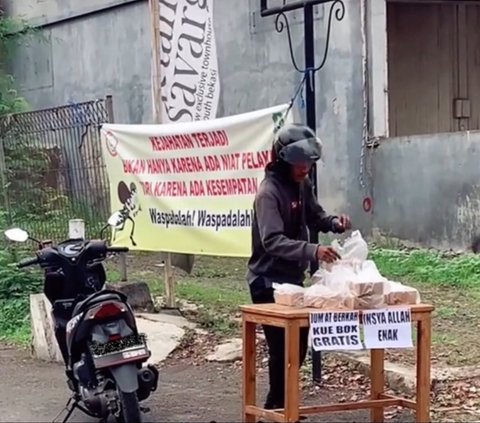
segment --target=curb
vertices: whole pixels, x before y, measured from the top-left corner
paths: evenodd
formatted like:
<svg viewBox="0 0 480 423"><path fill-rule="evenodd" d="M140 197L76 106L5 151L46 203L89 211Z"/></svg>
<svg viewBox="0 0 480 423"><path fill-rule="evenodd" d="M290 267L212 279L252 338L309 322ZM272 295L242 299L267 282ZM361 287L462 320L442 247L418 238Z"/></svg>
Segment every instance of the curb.
<svg viewBox="0 0 480 423"><path fill-rule="evenodd" d="M385 361L384 369L385 381L385 385L389 388L397 392L412 396L416 395L416 371L414 366L409 367L387 361ZM433 387L438 383L447 381L451 382L476 378L480 378L480 368L477 366L467 366L463 367L431 368L431 386ZM365 376L370 377L370 355L359 352L332 352L331 355L336 359L344 362L348 364Z"/></svg>
<svg viewBox="0 0 480 423"><path fill-rule="evenodd" d="M408 395L415 395L416 389L416 376L414 368L407 367L391 363L392 362L385 361L384 369L385 381L385 385L394 391ZM347 363L362 374L368 377L370 376L370 356L363 353L351 352L334 352L336 353L331 353L334 358Z"/></svg>

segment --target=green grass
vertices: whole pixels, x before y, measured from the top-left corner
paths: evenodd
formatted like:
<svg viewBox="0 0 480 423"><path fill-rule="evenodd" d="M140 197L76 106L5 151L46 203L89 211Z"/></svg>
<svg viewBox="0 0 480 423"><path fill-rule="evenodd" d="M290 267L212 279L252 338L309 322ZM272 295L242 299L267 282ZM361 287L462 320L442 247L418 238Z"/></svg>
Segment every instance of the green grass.
<svg viewBox="0 0 480 423"><path fill-rule="evenodd" d="M239 259L198 256L196 261L193 273L189 276L178 270L175 276L177 298L202 306L197 317L201 325L224 334L230 334L238 328L238 322L231 322L230 316L238 316L239 305L251 302L245 281L246 259ZM480 259L473 255L464 255L452 257L430 250L406 250L372 247L370 257L377 265L381 274L390 279L405 282L419 289L423 298L429 301L435 300L437 288L460 287L467 289L473 298L480 299ZM155 296L163 295L163 272L157 267L152 270L152 257L138 253L129 265L131 280L143 280L148 281ZM441 293L441 298L445 300L445 304L439 304L437 315L442 318L453 318L459 306L449 303L450 290L448 295ZM118 272L113 269L109 275L118 279ZM433 286L434 292L430 292Z"/></svg>
<svg viewBox="0 0 480 423"><path fill-rule="evenodd" d="M27 346L31 340L31 335L29 313L28 298L23 299L0 300L0 340L14 343L23 346Z"/></svg>
<svg viewBox="0 0 480 423"><path fill-rule="evenodd" d="M26 346L30 343L31 339L29 308L29 294L34 293L41 292L41 275L36 272L15 273L16 269L12 269L9 265L2 267L0 259L0 340Z"/></svg>
<svg viewBox="0 0 480 423"><path fill-rule="evenodd" d="M439 285L458 286L472 288L480 288L480 257L470 254L466 254L451 258L443 256L441 253L429 250L397 250L376 248L371 250L370 254L370 258L374 260L379 270L384 276L394 280L434 284Z"/></svg>
<svg viewBox="0 0 480 423"><path fill-rule="evenodd" d="M245 279L245 261L240 259L234 259L203 257L198 256L192 276L177 271L175 275L176 287L176 298L199 306L195 318L201 327L218 333L222 335L230 335L238 331L238 323L231 318L238 314L239 306L250 302ZM131 280L143 280L148 282L154 296L162 296L164 292L164 285L161 271L149 271L143 270L139 272L131 272ZM109 270L109 277L119 276L116 270ZM145 256L144 260L149 258Z"/></svg>
<svg viewBox="0 0 480 423"><path fill-rule="evenodd" d="M475 334L480 322L480 258L470 254L451 256L430 250L412 250L372 247L370 257L377 265L382 275L390 279L404 282L419 289L423 300L432 303L436 306L433 341L441 356L456 363L471 363L479 353L469 345L476 344ZM239 332L239 305L251 303L245 279L246 267L246 259L239 259L198 256L191 276L176 269L176 295L179 300L196 304L199 308L194 316L200 326L227 337ZM2 292L0 288L0 339L13 340L20 343L29 342L28 304L19 297L20 291L16 293L16 298L13 304L9 299L6 291L20 288L10 277L10 287ZM128 262L129 280L149 282L153 295L157 297L163 295L163 269L158 266L162 259L158 255L144 253L130 253ZM108 268L109 281L119 281L118 268L110 262ZM455 346L453 353L448 352Z"/></svg>

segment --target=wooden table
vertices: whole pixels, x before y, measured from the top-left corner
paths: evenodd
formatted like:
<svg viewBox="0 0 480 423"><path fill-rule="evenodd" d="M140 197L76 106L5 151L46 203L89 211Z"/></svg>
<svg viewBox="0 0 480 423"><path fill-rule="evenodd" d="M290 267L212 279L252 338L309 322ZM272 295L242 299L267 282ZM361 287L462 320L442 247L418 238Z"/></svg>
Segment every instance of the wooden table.
<svg viewBox="0 0 480 423"><path fill-rule="evenodd" d="M300 327L309 327L309 313L316 309L288 307L276 304L241 305L243 325L243 422L255 422L257 417L277 422L298 422L300 414L304 415L363 409L371 409L371 422L382 422L384 418L384 407L400 406L416 410L416 422L429 422L431 337L431 314L434 309L433 305L411 305L412 319L417 325L416 401L384 394L384 349L371 350L371 389L370 400L315 406L300 406L299 373L299 345ZM256 406L256 324L281 327L285 328L285 409L267 410Z"/></svg>

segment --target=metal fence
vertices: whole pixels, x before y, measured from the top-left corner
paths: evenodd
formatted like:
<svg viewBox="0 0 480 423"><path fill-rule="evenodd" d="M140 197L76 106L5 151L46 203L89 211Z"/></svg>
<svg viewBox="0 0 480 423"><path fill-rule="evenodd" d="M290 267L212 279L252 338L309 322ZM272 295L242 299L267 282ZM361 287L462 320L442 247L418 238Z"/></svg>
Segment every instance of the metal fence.
<svg viewBox="0 0 480 423"><path fill-rule="evenodd" d="M108 216L109 208L109 194L107 176L101 151L100 130L102 124L113 121L112 97L103 99L53 108L11 115L0 119L0 172L2 197L0 199L0 226L19 226L27 230L36 238L59 240L67 236L69 219L80 218L86 220L87 236L98 236L98 231Z"/></svg>

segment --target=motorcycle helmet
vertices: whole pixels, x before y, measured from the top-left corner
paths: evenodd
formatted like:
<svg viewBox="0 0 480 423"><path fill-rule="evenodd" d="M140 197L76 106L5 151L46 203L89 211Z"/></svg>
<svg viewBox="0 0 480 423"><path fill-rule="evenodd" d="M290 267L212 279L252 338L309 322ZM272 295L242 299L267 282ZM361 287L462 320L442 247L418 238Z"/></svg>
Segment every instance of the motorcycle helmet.
<svg viewBox="0 0 480 423"><path fill-rule="evenodd" d="M322 158L322 145L321 141L316 135L314 131L307 126L300 124L287 124L277 132L273 148L276 158L291 165L307 164L311 165Z"/></svg>

